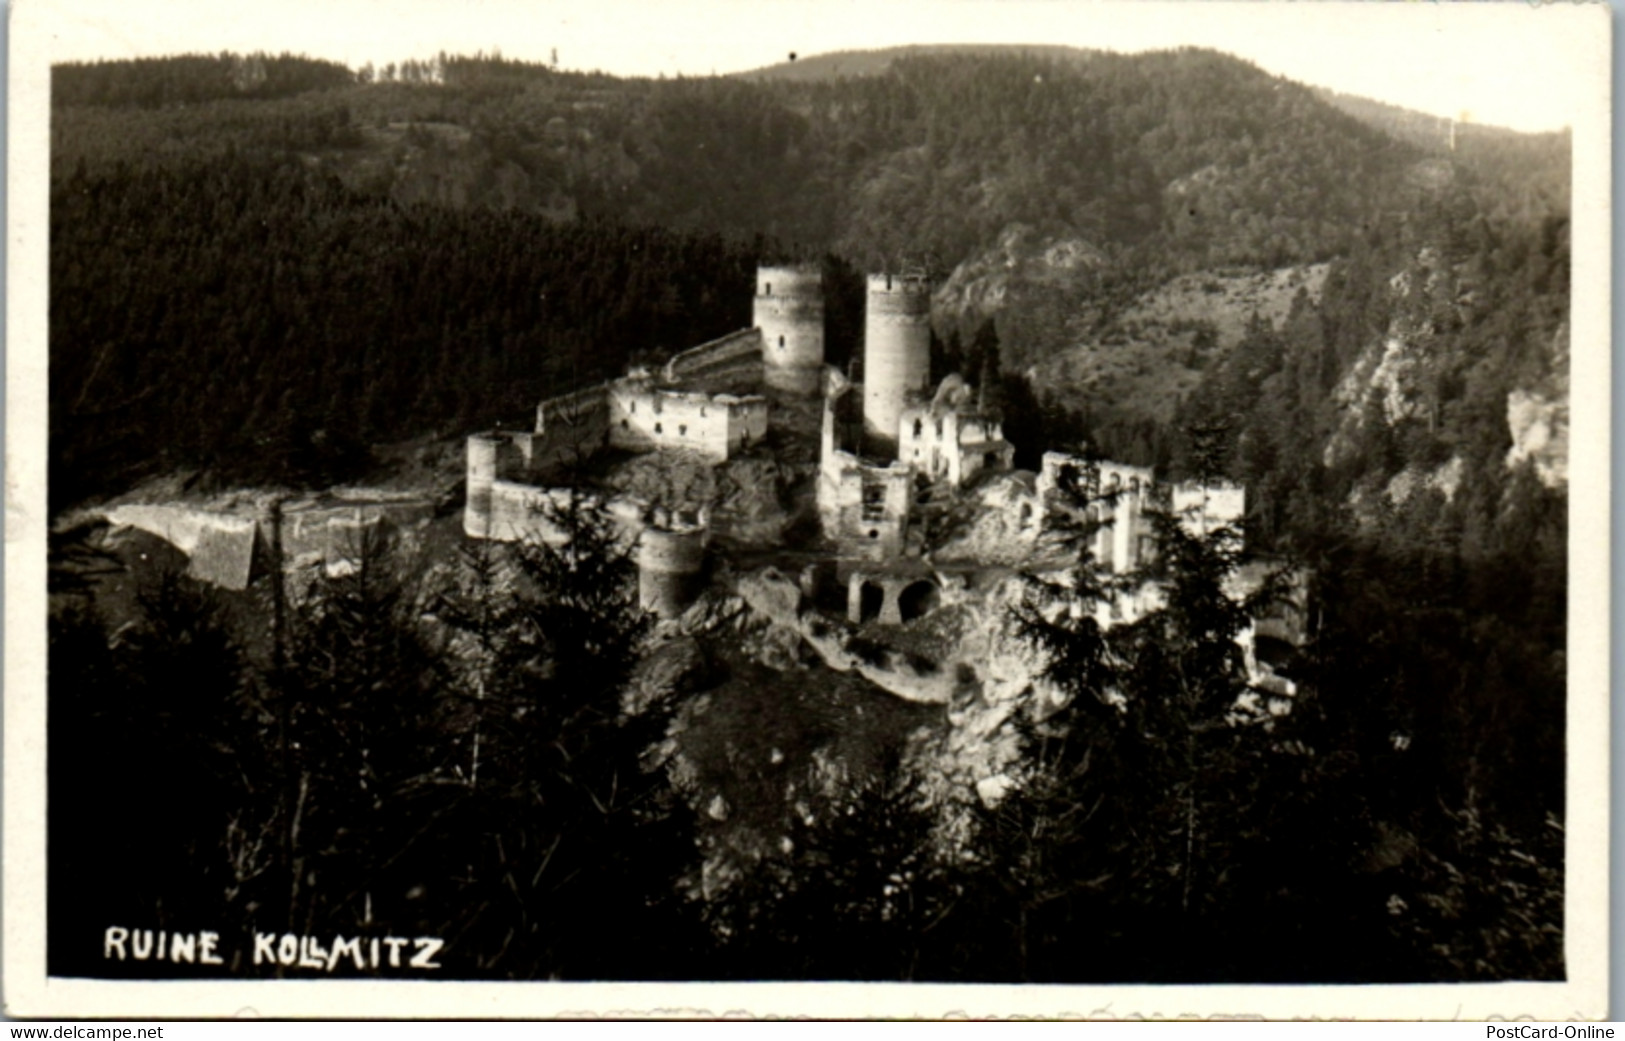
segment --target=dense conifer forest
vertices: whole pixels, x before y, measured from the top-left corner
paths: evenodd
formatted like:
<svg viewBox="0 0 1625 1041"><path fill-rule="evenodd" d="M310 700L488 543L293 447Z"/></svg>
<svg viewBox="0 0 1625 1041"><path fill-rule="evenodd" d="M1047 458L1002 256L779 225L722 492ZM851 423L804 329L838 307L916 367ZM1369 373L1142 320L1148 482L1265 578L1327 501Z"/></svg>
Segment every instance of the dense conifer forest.
<svg viewBox="0 0 1625 1041"><path fill-rule="evenodd" d="M752 874L709 891L695 842L704 822L659 753L672 704L627 717L620 700L646 620L620 594L630 565L586 516L571 516L587 553L466 549L440 586L379 559L296 605L270 651L264 583L234 598L174 577L146 579L131 618L113 628L73 578L88 565L67 542L55 556L50 656L52 972L141 971L99 959L103 925L446 936L450 975L495 978L769 978L1060 981L1397 981L1561 978L1567 565L1567 486L1516 453L1509 399L1567 400L1569 139L1477 129L1449 143L1427 121L1316 92L1211 51L1138 54L900 53L854 74L627 80L480 55L357 69L292 56L226 55L60 66L53 70L50 289L50 496L54 513L123 492L142 478L186 469L219 486L320 487L369 475L380 444L528 421L534 403L747 325L752 270L763 259L819 258L829 275L831 361L846 363L860 340L864 270L921 268L942 281L1018 225L1097 258L1074 276L1013 284L1001 307L938 322L937 365L990 384L1021 450L1059 446L1248 488L1246 529L1197 540L1170 521L1157 530L1170 604L1123 631L1057 621L1036 585L1026 623L1073 702L1025 736L1031 781L975 820L956 856L938 856L937 820L901 761L829 798ZM1302 291L1282 324L1255 319L1162 420L1034 385L1027 374L1174 276L1329 263L1318 300ZM1223 723L1244 678L1232 639L1245 617L1222 583L1248 557L1268 553L1312 570L1318 627L1297 674L1313 696L1267 730ZM84 886L86 868L109 843L128 852L120 875ZM1082 568L1069 596L1088 602L1101 578ZM75 766L110 762L117 785Z"/></svg>

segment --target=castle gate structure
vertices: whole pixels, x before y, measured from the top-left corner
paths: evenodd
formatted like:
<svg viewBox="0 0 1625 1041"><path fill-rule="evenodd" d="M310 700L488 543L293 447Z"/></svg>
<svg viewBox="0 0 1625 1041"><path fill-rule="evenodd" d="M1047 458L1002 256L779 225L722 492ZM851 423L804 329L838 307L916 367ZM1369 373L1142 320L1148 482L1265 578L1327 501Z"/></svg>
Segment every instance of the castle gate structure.
<svg viewBox="0 0 1625 1041"><path fill-rule="evenodd" d="M763 267L758 269L753 307L753 324L760 331L764 379L767 387L804 397L818 394L825 353L825 308L821 271L814 265Z"/></svg>
<svg viewBox="0 0 1625 1041"><path fill-rule="evenodd" d="M930 370L930 286L922 275L869 275L866 303L863 384L864 439L876 454L896 458L899 426L904 408L928 394Z"/></svg>

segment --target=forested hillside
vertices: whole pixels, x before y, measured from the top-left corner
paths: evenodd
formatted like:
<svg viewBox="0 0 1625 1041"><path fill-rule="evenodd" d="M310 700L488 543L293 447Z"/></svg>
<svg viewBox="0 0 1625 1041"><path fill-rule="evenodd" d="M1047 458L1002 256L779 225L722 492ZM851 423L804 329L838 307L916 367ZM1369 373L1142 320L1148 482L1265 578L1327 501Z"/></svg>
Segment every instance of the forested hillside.
<svg viewBox="0 0 1625 1041"><path fill-rule="evenodd" d="M67 466L52 494L56 503L115 487L143 463L216 462L292 437L271 424L368 442L484 420L566 380L609 374L635 353L677 349L742 321L744 271L766 253L837 254L846 270L923 265L943 276L994 249L1013 230L1093 259L1058 278L1017 278L996 304L944 322L967 341L982 319L996 317L1007 375L1091 339L1145 291L1174 275L1220 265L1269 268L1344 257L1373 234L1419 242L1428 226L1495 240L1566 211L1566 142L1481 137L1470 156L1447 157L1382 133L1301 87L1214 52L1028 54L952 52L890 55L881 74L800 79L621 80L490 58L442 57L353 73L304 58L224 55L56 68L53 128L53 433ZM177 394L167 375L185 370L232 386ZM1094 413L1133 427L1149 419L1097 401ZM293 473L273 448L261 450L265 474ZM1172 446L1173 428L1125 437ZM1518 179L1531 155L1547 156L1539 177ZM142 413L139 403L163 393L163 415ZM372 379L386 353L403 363ZM1103 428L1098 439L1116 446L1126 433Z"/></svg>

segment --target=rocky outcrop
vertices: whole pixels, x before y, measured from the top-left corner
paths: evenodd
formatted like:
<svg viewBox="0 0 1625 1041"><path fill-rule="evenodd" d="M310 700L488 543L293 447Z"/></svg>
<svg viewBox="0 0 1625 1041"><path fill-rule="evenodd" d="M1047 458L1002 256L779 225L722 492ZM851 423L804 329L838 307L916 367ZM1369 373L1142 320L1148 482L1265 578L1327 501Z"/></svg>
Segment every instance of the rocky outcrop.
<svg viewBox="0 0 1625 1041"><path fill-rule="evenodd" d="M1507 422L1513 443L1506 456L1507 467L1515 467L1527 460L1531 461L1541 482L1548 487L1556 488L1567 484L1569 404L1566 396L1554 399L1540 392L1516 389L1507 396Z"/></svg>
<svg viewBox="0 0 1625 1041"><path fill-rule="evenodd" d="M1063 288L1086 283L1108 262L1100 249L1078 236L1042 235L1029 225L1015 223L1004 230L994 247L961 263L933 297L933 317L943 325L967 328L1003 310L1015 290L1039 284Z"/></svg>
<svg viewBox="0 0 1625 1041"><path fill-rule="evenodd" d="M1566 487L1568 476L1569 377L1569 349L1567 326L1559 328L1550 345L1548 358L1550 369L1549 377L1535 387L1514 389L1507 397L1507 422L1513 443L1507 454L1506 463L1510 469L1530 460L1541 483L1551 488Z"/></svg>

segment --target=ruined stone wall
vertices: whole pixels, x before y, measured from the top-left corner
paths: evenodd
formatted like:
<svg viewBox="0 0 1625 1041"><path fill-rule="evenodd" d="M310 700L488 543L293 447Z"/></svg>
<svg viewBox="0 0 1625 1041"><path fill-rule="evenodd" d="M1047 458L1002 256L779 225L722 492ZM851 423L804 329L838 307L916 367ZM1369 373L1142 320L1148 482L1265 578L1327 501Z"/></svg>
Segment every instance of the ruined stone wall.
<svg viewBox="0 0 1625 1041"><path fill-rule="evenodd" d="M768 434L768 403L765 398L750 396L727 402L728 426L728 443L730 456L742 449L760 443Z"/></svg>
<svg viewBox="0 0 1625 1041"><path fill-rule="evenodd" d="M678 353L667 362L663 374L666 381L675 382L683 379L713 374L743 366L753 366L761 362L762 348L761 332L755 328L738 331Z"/></svg>
<svg viewBox="0 0 1625 1041"><path fill-rule="evenodd" d="M905 464L896 461L885 467L866 465L850 453L835 451L822 458L818 482L817 497L821 521L826 537L835 542L842 554L870 559L882 559L902 555L905 550L913 480L912 470Z"/></svg>
<svg viewBox="0 0 1625 1041"><path fill-rule="evenodd" d="M914 406L903 409L899 426L899 458L920 470L933 481L946 481L957 488L984 470L1008 470L1013 462L1015 448L1003 439L1001 425L996 418L974 410L928 406Z"/></svg>
<svg viewBox="0 0 1625 1041"><path fill-rule="evenodd" d="M568 489L552 489L506 480L498 480L492 483L490 520L487 528L479 531L465 529L471 536L499 541L526 541L558 546L567 541L567 533L553 521L558 511L568 508L572 492Z"/></svg>
<svg viewBox="0 0 1625 1041"><path fill-rule="evenodd" d="M865 323L863 390L865 435L878 450L895 458L902 412L909 404L927 395L929 382L930 299L929 284L920 276L871 275L868 280Z"/></svg>
<svg viewBox="0 0 1625 1041"><path fill-rule="evenodd" d="M1061 503L1056 494L1063 472L1073 467L1084 477L1083 490L1090 500L1085 510L1085 519L1099 524L1092 548L1096 560L1118 575L1133 570L1147 560L1152 549L1150 523L1145 513L1154 485L1153 469L1105 461L1092 461L1058 452L1045 452L1036 485L1037 494L1047 510L1075 508L1075 504Z"/></svg>
<svg viewBox="0 0 1625 1041"><path fill-rule="evenodd" d="M522 475L539 480L559 466L583 462L605 445L609 425L608 404L610 384L599 384L541 402L537 407L535 433L512 438L523 454L524 469L503 474L517 478Z"/></svg>
<svg viewBox="0 0 1625 1041"><path fill-rule="evenodd" d="M609 407L609 444L631 451L650 451L664 448L693 450L718 462L726 461L733 453L764 438L767 430L767 402L757 396L709 395L662 389L647 381L626 380L611 389Z"/></svg>
<svg viewBox="0 0 1625 1041"><path fill-rule="evenodd" d="M1111 513L1110 542L1110 566L1112 571L1119 574L1132 571L1146 561L1153 548L1150 544L1151 531L1145 508L1153 487L1154 475L1150 468L1107 462L1098 463L1099 491Z"/></svg>
<svg viewBox="0 0 1625 1041"><path fill-rule="evenodd" d="M802 396L812 396L818 392L825 351L825 310L821 272L814 266L798 267L766 267L758 269L753 314L754 325L760 330L765 382L768 386Z"/></svg>
<svg viewBox="0 0 1625 1041"><path fill-rule="evenodd" d="M1200 538L1223 526L1240 526L1245 516L1246 508L1245 487L1228 483L1202 485L1196 482L1183 482L1173 487L1170 498L1170 507L1188 531Z"/></svg>

